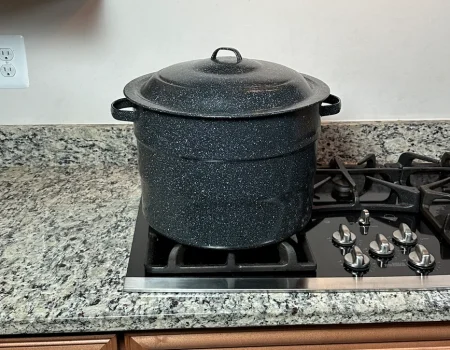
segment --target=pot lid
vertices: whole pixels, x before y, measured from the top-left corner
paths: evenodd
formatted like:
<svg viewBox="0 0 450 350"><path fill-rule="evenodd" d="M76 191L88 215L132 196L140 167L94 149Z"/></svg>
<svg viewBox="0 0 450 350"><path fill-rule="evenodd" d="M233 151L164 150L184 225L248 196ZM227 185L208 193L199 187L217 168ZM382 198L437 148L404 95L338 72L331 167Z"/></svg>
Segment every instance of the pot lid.
<svg viewBox="0 0 450 350"><path fill-rule="evenodd" d="M222 47L215 50L210 58L179 63L168 67L156 72L142 76L132 81L125 86L124 93L127 98L136 104L149 109L161 112L180 115L202 117L252 117L277 114L295 110L326 100L330 92L328 86L318 79L300 73L282 65L265 61L242 58L241 54L235 49ZM233 52L235 56L227 57L217 57L219 50L227 50Z"/></svg>

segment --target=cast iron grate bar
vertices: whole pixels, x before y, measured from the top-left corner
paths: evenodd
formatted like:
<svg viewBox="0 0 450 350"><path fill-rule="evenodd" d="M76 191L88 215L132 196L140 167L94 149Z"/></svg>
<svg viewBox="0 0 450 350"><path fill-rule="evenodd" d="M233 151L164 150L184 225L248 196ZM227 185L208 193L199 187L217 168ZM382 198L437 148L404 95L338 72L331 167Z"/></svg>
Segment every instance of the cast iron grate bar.
<svg viewBox="0 0 450 350"><path fill-rule="evenodd" d="M330 168L319 168L316 174L328 176L314 185L315 194L314 199L320 199L316 191L329 182L336 178L340 181L348 184L350 191L350 200L320 203L316 201L313 205L313 211L316 213L324 213L332 211L340 211L355 210L359 211L363 209L378 211L392 211L416 213L420 212L420 192L417 188L399 184L404 177L408 182L410 175L416 171L436 171L445 172L447 168L437 167L420 167L404 168L402 164L412 165L413 159L432 160L434 165L440 161L427 157L423 157L410 153L405 153L400 156L399 162L387 168L376 168L376 161L375 156L371 154L367 156L354 167L347 169L345 165L340 158L334 157L330 162ZM352 175L364 175L365 179L361 194L369 191L374 183L384 186L390 190L388 198L379 202L374 202L366 201L362 202ZM403 174L404 171L409 174L405 177ZM381 177L381 179L374 177L376 176Z"/></svg>
<svg viewBox="0 0 450 350"><path fill-rule="evenodd" d="M150 275L178 275L201 274L240 273L247 274L265 272L265 273L276 272L312 272L316 270L317 266L307 241L303 235L298 235L271 247L253 249L252 251L218 251L199 248L193 248L172 242L172 247L168 248L163 246L168 244L169 240L162 238L149 229L149 246L147 260L145 265L146 273ZM268 249L274 250L278 256L276 261L263 262L258 254L268 253ZM163 254L168 258L163 262L154 261L155 252L162 253L165 249L167 254ZM188 256L190 250L197 256L201 256L201 261L190 262ZM250 259L250 261L241 262L243 255L246 255L246 260ZM217 256L223 255L223 261L218 261Z"/></svg>
<svg viewBox="0 0 450 350"><path fill-rule="evenodd" d="M441 158L441 166L444 167L450 167L450 152L445 152Z"/></svg>
<svg viewBox="0 0 450 350"><path fill-rule="evenodd" d="M366 164L365 165L363 168L376 168L377 164L376 158L375 154L370 153L357 163L358 166Z"/></svg>
<svg viewBox="0 0 450 350"><path fill-rule="evenodd" d="M443 204L443 210L447 210L450 205L450 192L437 191L438 188L444 189L445 185L450 184L450 177L447 178L440 180L430 184L421 186L420 188L422 195L422 201L421 210L423 214L429 221L432 225L442 236L447 243L450 244L450 211L444 212L442 215L442 220L440 221L437 216L431 212L431 206L436 205Z"/></svg>
<svg viewBox="0 0 450 350"><path fill-rule="evenodd" d="M397 165L398 164L402 167L410 167L414 164L413 163L414 160L418 160L430 163L440 164L440 161L436 159L430 157L417 154L410 152L405 152L400 155ZM425 165L422 162L421 166Z"/></svg>

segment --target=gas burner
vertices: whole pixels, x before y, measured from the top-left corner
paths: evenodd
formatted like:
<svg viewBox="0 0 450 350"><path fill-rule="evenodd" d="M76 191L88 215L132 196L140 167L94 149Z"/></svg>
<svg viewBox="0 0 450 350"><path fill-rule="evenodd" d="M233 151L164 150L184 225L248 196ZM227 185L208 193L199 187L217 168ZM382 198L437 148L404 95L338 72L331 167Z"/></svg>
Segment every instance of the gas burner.
<svg viewBox="0 0 450 350"><path fill-rule="evenodd" d="M351 201L354 197L354 193L352 188L350 184L345 179L342 175L335 175L331 180L333 184L332 194L331 192L332 197L338 201Z"/></svg>

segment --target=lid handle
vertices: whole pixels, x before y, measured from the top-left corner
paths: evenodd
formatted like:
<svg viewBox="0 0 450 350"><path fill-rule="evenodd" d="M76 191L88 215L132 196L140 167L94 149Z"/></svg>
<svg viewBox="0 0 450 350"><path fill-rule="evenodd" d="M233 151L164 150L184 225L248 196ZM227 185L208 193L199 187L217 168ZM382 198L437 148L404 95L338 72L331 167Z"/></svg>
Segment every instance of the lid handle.
<svg viewBox="0 0 450 350"><path fill-rule="evenodd" d="M211 58L212 60L216 60L218 52L221 50L226 50L231 51L235 54L237 61L236 63L238 63L242 61L242 57L238 50L234 49L235 48L225 47L219 47L212 53Z"/></svg>

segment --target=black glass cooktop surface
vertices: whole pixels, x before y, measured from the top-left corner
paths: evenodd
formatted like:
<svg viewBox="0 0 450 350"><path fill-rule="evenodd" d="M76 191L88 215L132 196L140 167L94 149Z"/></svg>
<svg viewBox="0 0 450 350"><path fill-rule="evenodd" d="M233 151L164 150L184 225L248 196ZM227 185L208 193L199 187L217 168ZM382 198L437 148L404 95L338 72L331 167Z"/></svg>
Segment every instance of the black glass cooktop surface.
<svg viewBox="0 0 450 350"><path fill-rule="evenodd" d="M312 219L304 230L295 234L289 239L278 244L256 249L233 251L213 250L184 246L161 236L150 228L140 209L138 214L125 285L125 291L208 290L213 291L354 290L433 289L450 287L450 157L447 152L440 160L406 153L401 155L398 162L378 167L374 156L370 155L357 164L346 164L337 157L331 160L329 166L317 168Z"/></svg>
<svg viewBox="0 0 450 350"><path fill-rule="evenodd" d="M184 253L178 257L186 260L170 261L170 254L182 246L157 235L152 239L159 239L158 243L153 243L154 251L149 250L149 242L152 238L149 228L142 214L139 213L130 259L127 277L172 276L194 276L205 277L226 276L260 276L273 277L277 276L334 277L365 276L377 277L396 276L410 276L434 274L450 274L450 247L444 243L439 235L434 234L432 228L421 215L382 213L384 214L372 214L370 218L370 226L362 226L358 223L359 213L349 212L334 216L314 215L307 229L293 237L291 239L299 260L297 269L283 270L286 265L286 260L278 245L256 249L230 252L234 253L235 269L231 272L227 263L228 252L188 247L183 247ZM425 246L435 259L434 265L426 269L417 269L408 263L408 257L415 245L399 245L393 239L393 232L398 230L401 223L407 224L417 236L417 243ZM344 264L344 255L349 253L354 245L358 246L364 254L369 257L370 263L367 269L356 271L346 268ZM379 233L383 234L394 247L393 255L388 257L380 257L370 252L370 244ZM339 230L341 224L345 224L356 237L355 244L347 247L336 244L332 239L333 233ZM186 270L173 268L178 265L185 266ZM298 249L295 244L301 242ZM202 269L202 265L210 268ZM168 266L171 262L175 266Z"/></svg>

